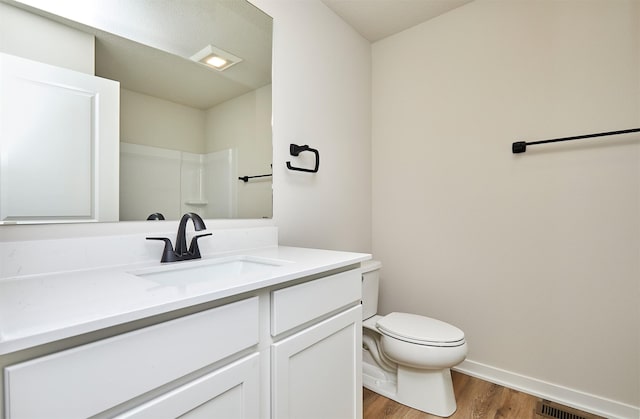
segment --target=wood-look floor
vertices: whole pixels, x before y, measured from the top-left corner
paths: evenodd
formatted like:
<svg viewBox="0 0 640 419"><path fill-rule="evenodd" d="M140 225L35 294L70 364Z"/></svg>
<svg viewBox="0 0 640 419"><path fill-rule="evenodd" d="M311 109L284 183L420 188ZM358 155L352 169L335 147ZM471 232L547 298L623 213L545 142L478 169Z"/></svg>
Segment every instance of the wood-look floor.
<svg viewBox="0 0 640 419"><path fill-rule="evenodd" d="M449 418L458 419L539 419L542 417L535 414L535 409L537 398L533 396L452 371L452 376L457 405L457 411ZM365 388L363 392L363 419L380 419L384 418L403 419L430 419L439 417L413 409L384 397Z"/></svg>

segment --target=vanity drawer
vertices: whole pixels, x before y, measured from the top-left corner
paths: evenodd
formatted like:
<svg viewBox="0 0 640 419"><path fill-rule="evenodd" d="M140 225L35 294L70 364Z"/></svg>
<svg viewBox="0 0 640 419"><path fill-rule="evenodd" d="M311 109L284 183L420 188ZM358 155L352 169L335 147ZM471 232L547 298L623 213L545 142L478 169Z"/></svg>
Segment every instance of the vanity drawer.
<svg viewBox="0 0 640 419"><path fill-rule="evenodd" d="M271 325L271 335L274 336L311 321L333 311L340 309L361 300L361 276L358 270L352 270L311 281L272 292Z"/></svg>
<svg viewBox="0 0 640 419"><path fill-rule="evenodd" d="M91 416L167 383L258 343L259 335L258 298L254 297L202 312L18 364L5 368L6 418L39 418L52 417L77 418Z"/></svg>

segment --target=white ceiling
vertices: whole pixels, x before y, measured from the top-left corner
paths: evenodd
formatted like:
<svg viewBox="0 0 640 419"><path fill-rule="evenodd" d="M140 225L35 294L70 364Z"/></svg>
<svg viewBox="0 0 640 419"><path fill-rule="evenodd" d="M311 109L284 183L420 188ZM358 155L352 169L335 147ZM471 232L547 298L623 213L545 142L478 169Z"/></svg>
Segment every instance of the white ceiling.
<svg viewBox="0 0 640 419"><path fill-rule="evenodd" d="M404 30L470 2L474 0L321 0L325 4L371 43Z"/></svg>

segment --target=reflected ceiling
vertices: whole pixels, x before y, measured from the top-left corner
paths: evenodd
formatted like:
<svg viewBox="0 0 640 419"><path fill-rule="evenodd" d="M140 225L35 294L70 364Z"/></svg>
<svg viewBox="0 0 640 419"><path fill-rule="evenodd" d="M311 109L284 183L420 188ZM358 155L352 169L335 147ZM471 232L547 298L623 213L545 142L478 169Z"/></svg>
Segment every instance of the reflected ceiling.
<svg viewBox="0 0 640 419"><path fill-rule="evenodd" d="M272 34L271 19L265 19L264 13L248 2L233 0L192 0L186 1L164 0L100 0L69 0L54 2L50 0L4 0L36 8L34 12L96 36L96 75L120 81L123 88L143 93L153 92L154 96L200 109L207 109L220 103L271 83L271 54ZM202 65L195 67L189 58L210 44L241 57L245 65L231 67L222 73ZM151 67L172 69L159 74L152 71ZM145 15L142 21L135 17ZM217 92L214 99L210 92ZM127 9L132 13L121 13ZM111 16L119 16L116 21Z"/></svg>

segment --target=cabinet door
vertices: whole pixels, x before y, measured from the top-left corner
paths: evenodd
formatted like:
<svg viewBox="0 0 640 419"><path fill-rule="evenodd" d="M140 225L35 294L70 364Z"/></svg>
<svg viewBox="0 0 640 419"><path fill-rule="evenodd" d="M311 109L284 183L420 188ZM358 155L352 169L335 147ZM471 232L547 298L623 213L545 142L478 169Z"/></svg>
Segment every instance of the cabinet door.
<svg viewBox="0 0 640 419"><path fill-rule="evenodd" d="M193 419L204 418L253 419L259 417L259 354L256 353L206 375L125 413L116 417L120 419L129 418L141 419L145 418L154 419L162 417Z"/></svg>
<svg viewBox="0 0 640 419"><path fill-rule="evenodd" d="M87 74L0 53L0 159L0 223L43 222L118 221L119 83Z"/></svg>
<svg viewBox="0 0 640 419"><path fill-rule="evenodd" d="M7 417L11 419L34 418L62 418L66 419L83 418L98 414L224 359L259 343L259 306L258 297L253 297L183 317L13 365L4 368Z"/></svg>
<svg viewBox="0 0 640 419"><path fill-rule="evenodd" d="M272 403L272 417L280 419L295 418L341 419L362 418L361 343L361 305L350 309L274 344L272 348Z"/></svg>

